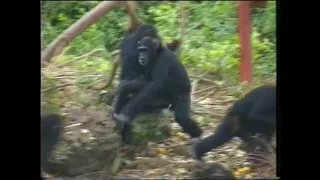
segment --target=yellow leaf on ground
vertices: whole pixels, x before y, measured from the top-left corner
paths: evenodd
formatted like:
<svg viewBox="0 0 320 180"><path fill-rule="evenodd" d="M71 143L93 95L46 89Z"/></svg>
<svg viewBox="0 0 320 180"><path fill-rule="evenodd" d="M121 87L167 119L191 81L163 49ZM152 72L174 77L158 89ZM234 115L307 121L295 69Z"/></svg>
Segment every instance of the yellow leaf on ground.
<svg viewBox="0 0 320 180"><path fill-rule="evenodd" d="M187 138L187 137L184 133L180 132L177 132L175 135L181 139L184 140L188 139Z"/></svg>
<svg viewBox="0 0 320 180"><path fill-rule="evenodd" d="M244 167L237 170L238 173L239 171L239 173L244 175L245 174L250 174L251 173L251 169L248 167Z"/></svg>
<svg viewBox="0 0 320 180"><path fill-rule="evenodd" d="M167 154L168 152L166 149L162 148L157 148L157 154Z"/></svg>

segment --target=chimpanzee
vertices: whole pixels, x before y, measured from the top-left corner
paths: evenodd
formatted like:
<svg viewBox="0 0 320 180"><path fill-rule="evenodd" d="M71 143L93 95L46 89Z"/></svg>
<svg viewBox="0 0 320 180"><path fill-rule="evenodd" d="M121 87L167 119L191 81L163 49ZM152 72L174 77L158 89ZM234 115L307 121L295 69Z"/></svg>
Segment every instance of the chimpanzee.
<svg viewBox="0 0 320 180"><path fill-rule="evenodd" d="M137 78L131 81L123 80L120 84L116 95L112 102L112 118L114 121L114 114L118 114L123 106L128 102L129 102L131 98L143 88L147 81L147 79L142 75ZM172 111L172 107L169 102L162 98L159 98L158 100L148 103L141 111L141 113L157 113L166 108L171 109ZM175 52L177 51L182 41L178 40L174 40L173 42L169 43L166 44L166 47L172 51ZM121 90L122 94L119 99L119 94ZM138 63L137 60L136 63Z"/></svg>
<svg viewBox="0 0 320 180"><path fill-rule="evenodd" d="M149 24L143 24L138 21L135 17L132 11L128 7L126 8L129 18L129 26L127 32L123 41L122 41L120 49L121 49L120 56L122 60L121 72L120 79L120 83L119 88L129 83L127 87L133 85L132 81L133 82L144 82L143 77L141 80L141 75L143 71L143 67L139 64L137 60L139 54L137 50L137 41L146 36L150 36L155 38L160 39L157 30L153 25ZM140 112L151 113L159 111L170 106L170 104L164 98L160 97L155 101L149 102ZM118 98L119 93L115 96L112 107L116 107L112 110L112 114L115 114L119 113L123 105L124 105L133 97L127 96L123 96L123 98ZM182 41L176 40L171 43L168 43L167 46L171 51L177 51ZM139 86L132 91L131 92L128 88L127 93L131 94L138 91L140 89ZM130 129L130 127L126 127L125 129Z"/></svg>
<svg viewBox="0 0 320 180"><path fill-rule="evenodd" d="M138 47L137 48L139 56L137 60L143 69L142 75L146 78L146 83L140 91L120 110L120 114L116 114L115 117L118 121L124 122L124 125L130 125L135 117L139 114L148 103L158 99L162 98L171 103L173 107L172 109L175 113L175 119L182 127L184 131L190 135L194 141L198 140L202 133L202 131L189 116L190 108L190 96L191 86L187 72L184 67L177 58L174 53L164 46L161 43L158 39L151 37L144 37L137 43ZM123 128L122 135L129 137L127 129Z"/></svg>
<svg viewBox="0 0 320 180"><path fill-rule="evenodd" d="M48 161L53 150L56 144L58 143L60 135L62 128L62 121L60 117L57 115L52 114L48 115L45 115L41 117L41 166L43 171L47 172L48 168Z"/></svg>
<svg viewBox="0 0 320 180"><path fill-rule="evenodd" d="M142 89L147 82L147 80L144 75L140 75L139 77L135 79L130 81L126 80L122 80L122 83L119 85L118 90L119 88L117 95L121 91L127 95L122 95L122 99L118 99L118 95L114 98L112 107L114 107L113 113L119 113L121 108L137 93ZM165 101L166 100L160 98L157 101L151 102L143 108L142 112L145 113L153 113L168 107L169 106L169 102ZM178 40L174 40L173 42L165 44L167 48L174 52L178 49L182 41ZM138 61L135 62L138 64Z"/></svg>
<svg viewBox="0 0 320 180"><path fill-rule="evenodd" d="M253 90L247 94L242 98L236 102L234 104L229 111L218 127L214 135L212 135L191 146L191 153L195 156L196 160L202 161L204 154L222 145L230 140L234 137L240 137L243 141L248 142L252 141L252 136L253 136L259 133L264 135L266 137L266 141L270 142L272 136L276 130L276 87L273 85L265 85L257 88Z"/></svg>
<svg viewBox="0 0 320 180"><path fill-rule="evenodd" d="M140 78L143 70L142 66L140 66L137 60L138 59L137 42L142 38L146 36L150 36L155 38L160 39L157 30L153 25L149 24L143 24L137 20L130 6L126 6L126 11L129 17L129 26L127 30L127 34L122 42L120 47L121 51L120 55L122 60L121 72L120 79L120 83L119 88L129 83L128 87L132 86L133 90L127 90L127 92L132 94L136 92L140 89L139 84L140 82L144 83L146 79ZM142 111L148 113L152 112L156 112L164 108L169 107L169 103L160 97L156 102L151 102L147 105L145 107ZM115 108L112 113L119 113L121 108L127 101L131 99L131 96L120 99L119 100L117 94L113 101ZM167 44L168 48L173 51L177 51L181 43L181 40L176 40ZM133 87L135 82L138 83L137 89Z"/></svg>
<svg viewBox="0 0 320 180"><path fill-rule="evenodd" d="M134 11L135 7L129 5L133 4L129 4L126 8L126 12L129 18L129 25L125 36L121 44L120 49L121 50L120 54L122 61L120 80L123 81L125 80L130 81L140 77L141 73L143 69L136 60L138 59L137 42L145 36L149 36L160 40L157 29L153 25L149 24L142 24L135 16ZM176 50L181 43L181 41L177 40L172 43L168 44L169 49Z"/></svg>

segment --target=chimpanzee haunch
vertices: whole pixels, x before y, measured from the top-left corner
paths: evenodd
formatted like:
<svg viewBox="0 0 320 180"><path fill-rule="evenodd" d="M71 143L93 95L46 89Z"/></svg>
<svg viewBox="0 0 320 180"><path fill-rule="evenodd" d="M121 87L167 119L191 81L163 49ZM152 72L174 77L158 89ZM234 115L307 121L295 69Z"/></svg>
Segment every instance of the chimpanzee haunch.
<svg viewBox="0 0 320 180"><path fill-rule="evenodd" d="M120 121L124 122L124 124L131 124L133 120L143 109L148 103L160 99L158 98L164 99L172 104L176 121L180 124L184 131L190 135L195 140L200 138L202 131L190 117L189 113L190 111L190 96L191 86L188 75L186 70L174 54L174 53L162 45L158 39L150 37L143 37L138 43L138 47L139 57L137 58L140 65L144 70L142 74L147 80L146 84L142 88L120 111L120 115L116 114L115 118ZM123 136L129 136L127 131L124 127Z"/></svg>
<svg viewBox="0 0 320 180"><path fill-rule="evenodd" d="M41 117L41 166L43 171L47 172L48 168L48 161L53 150L56 144L58 143L62 127L62 122L61 118L57 115L46 115Z"/></svg>
<svg viewBox="0 0 320 180"><path fill-rule="evenodd" d="M271 141L272 136L276 130L276 87L272 85L264 85L253 90L247 94L242 98L236 102L229 111L218 127L214 135L207 137L191 147L192 154L195 156L196 160L202 161L204 154L222 145L230 140L234 137L240 137L243 141L248 142L252 141L252 136L253 136L259 133L265 135L267 143Z"/></svg>

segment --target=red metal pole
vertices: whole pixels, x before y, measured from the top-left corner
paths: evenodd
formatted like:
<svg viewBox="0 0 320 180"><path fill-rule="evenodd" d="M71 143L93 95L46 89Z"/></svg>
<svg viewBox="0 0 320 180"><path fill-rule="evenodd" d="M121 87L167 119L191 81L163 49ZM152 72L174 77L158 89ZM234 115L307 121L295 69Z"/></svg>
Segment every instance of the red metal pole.
<svg viewBox="0 0 320 180"><path fill-rule="evenodd" d="M251 31L252 29L251 16L250 1L239 1L239 34L241 49L241 60L240 65L241 71L241 81L243 82L248 81L246 82L251 82L252 80L252 67L251 60L252 56L251 43Z"/></svg>

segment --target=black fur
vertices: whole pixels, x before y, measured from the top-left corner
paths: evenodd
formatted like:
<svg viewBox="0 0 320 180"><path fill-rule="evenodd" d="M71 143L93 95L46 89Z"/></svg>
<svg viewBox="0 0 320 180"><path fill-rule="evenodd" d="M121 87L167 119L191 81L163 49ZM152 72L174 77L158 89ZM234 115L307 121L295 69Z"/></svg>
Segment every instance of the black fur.
<svg viewBox="0 0 320 180"><path fill-rule="evenodd" d="M149 57L150 61L146 66L141 66L143 69L143 74L147 80L147 82L143 88L139 91L137 95L130 100L121 110L118 119L122 121L126 121L129 125L137 115L142 112L143 108L150 102L163 98L172 104L176 121L182 126L183 130L193 138L200 137L202 131L191 119L189 115L190 109L190 96L191 86L187 72L184 67L177 58L172 51L161 45L159 46L157 39L150 37L146 37L141 40L139 45L149 47L148 51L151 51L152 57Z"/></svg>
<svg viewBox="0 0 320 180"><path fill-rule="evenodd" d="M142 89L147 82L145 76L140 76L143 72L143 67L139 64L138 59L139 54L137 48L137 42L144 37L148 36L160 39L156 28L152 25L143 24L136 28L130 28L137 30L134 32L128 32L125 37L121 45L121 53L122 63L120 79L120 83L118 92L113 101L113 106L112 114L118 114L123 106L138 92ZM169 107L170 103L163 98L159 98L158 100L151 102L142 109L141 113L151 113L158 112L163 109ZM177 51L181 43L181 40L176 40L167 44L168 49L174 52ZM122 91L122 96L119 98L120 91Z"/></svg>
<svg viewBox="0 0 320 180"><path fill-rule="evenodd" d="M121 51L120 55L122 59L122 65L120 79L121 81L125 80L130 81L140 77L142 70L143 72L143 67L141 67L137 61L139 55L137 49L137 42L141 39L146 36L150 36L155 38L160 39L157 30L154 26L150 25L147 25L143 24L133 33L128 33L125 37L121 45Z"/></svg>
<svg viewBox="0 0 320 180"><path fill-rule="evenodd" d="M62 127L62 121L58 115L46 115L41 117L41 166L43 171L47 172L48 168L48 161L55 146L58 143Z"/></svg>
<svg viewBox="0 0 320 180"><path fill-rule="evenodd" d="M233 106L229 111L217 129L214 135L209 136L193 146L193 151L196 159L201 160L203 155L208 152L222 145L230 140L234 137L239 137L243 140L247 142L253 141L251 137L259 133L264 135L266 137L266 141L270 142L272 136L276 130L276 86L266 85L255 89L250 92L245 96L236 102Z"/></svg>

